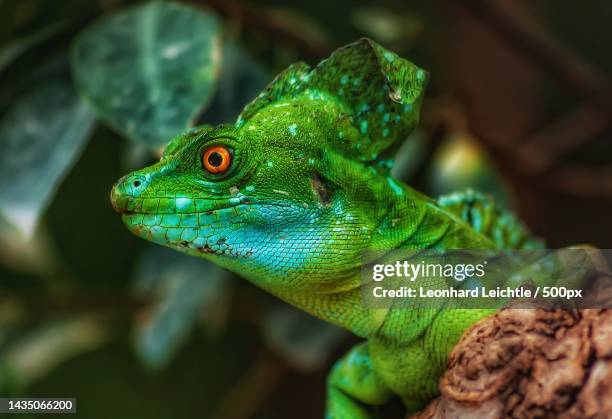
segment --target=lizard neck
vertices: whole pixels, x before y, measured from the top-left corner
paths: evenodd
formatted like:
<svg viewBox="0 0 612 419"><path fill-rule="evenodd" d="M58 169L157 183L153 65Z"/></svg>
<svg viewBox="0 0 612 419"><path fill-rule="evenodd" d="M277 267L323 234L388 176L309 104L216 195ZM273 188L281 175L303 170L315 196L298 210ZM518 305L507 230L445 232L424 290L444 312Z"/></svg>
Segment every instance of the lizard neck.
<svg viewBox="0 0 612 419"><path fill-rule="evenodd" d="M388 178L387 183L391 192L384 189L374 206L371 199L361 207L354 202L349 206L342 199L336 203L337 207L329 209L328 214L350 214L356 222L349 233L349 241L343 241L329 232L335 225L322 223L325 227L308 238L312 248L305 248L296 244L296 240L305 238L298 233L287 233L285 243L271 244L265 257L287 250L294 260L306 260L305 264L280 271L244 270L240 273L252 282L291 304L300 308L319 318L349 330L359 336L366 338L375 336L383 339L404 342L409 341L419 334L429 324L423 322L416 310L371 308L363 301L361 293L361 268L367 253L385 252L396 249L462 249L495 248L494 244L487 238L477 233L454 215L437 206L433 201L407 186ZM325 249L317 253L311 249Z"/></svg>

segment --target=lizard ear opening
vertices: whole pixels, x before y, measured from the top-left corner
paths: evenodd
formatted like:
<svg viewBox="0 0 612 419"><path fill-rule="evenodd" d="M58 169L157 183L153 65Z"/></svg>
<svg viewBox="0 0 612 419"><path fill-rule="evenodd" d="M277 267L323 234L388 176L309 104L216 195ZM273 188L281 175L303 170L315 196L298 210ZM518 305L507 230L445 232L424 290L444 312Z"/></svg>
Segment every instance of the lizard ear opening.
<svg viewBox="0 0 612 419"><path fill-rule="evenodd" d="M332 197L333 189L329 183L317 173L313 171L310 181L312 190L314 195L321 206L326 207L330 207Z"/></svg>
<svg viewBox="0 0 612 419"><path fill-rule="evenodd" d="M238 120L238 125L247 120L259 110L275 101L307 96L315 100L332 101L339 104L339 114L337 119L336 136L329 139L329 145L357 160L381 169L385 166L385 158L392 157L397 148L417 125L424 91L428 77L427 73L410 62L385 49L375 42L365 38L338 50L312 70L304 63L294 64L282 73L252 102L245 108Z"/></svg>

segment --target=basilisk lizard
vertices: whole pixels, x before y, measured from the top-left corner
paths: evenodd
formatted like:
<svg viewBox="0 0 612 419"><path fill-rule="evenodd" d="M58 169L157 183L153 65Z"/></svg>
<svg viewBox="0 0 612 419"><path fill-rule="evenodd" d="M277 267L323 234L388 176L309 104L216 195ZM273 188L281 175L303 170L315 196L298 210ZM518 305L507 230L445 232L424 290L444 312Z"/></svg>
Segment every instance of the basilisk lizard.
<svg viewBox="0 0 612 419"><path fill-rule="evenodd" d="M363 252L393 249L521 249L539 244L519 221L484 196L474 193L458 193L433 200L390 176L390 168L395 151L417 125L428 73L366 38L338 50L314 68L302 63L292 64L243 110L234 124L197 127L171 140L158 163L121 178L111 191L112 202L127 227L138 237L210 260L238 274L267 291L317 317L349 330L365 339L337 362L328 379L327 418L372 418L371 406L382 404L398 394L409 409L417 409L437 394L438 378L444 370L448 354L466 328L492 311L485 309L397 310L366 307L360 300L360 273Z"/></svg>

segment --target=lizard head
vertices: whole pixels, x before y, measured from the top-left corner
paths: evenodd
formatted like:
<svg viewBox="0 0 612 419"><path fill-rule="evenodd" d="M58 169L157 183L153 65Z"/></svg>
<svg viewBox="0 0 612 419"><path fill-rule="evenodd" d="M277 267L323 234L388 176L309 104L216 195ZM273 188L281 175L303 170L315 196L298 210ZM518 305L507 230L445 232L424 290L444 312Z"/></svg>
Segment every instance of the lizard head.
<svg viewBox="0 0 612 419"><path fill-rule="evenodd" d="M416 125L426 77L426 72L369 40L361 40L339 50L312 70L304 63L294 64L282 73L252 102L245 107L235 124L194 128L172 140L158 163L130 174L119 180L111 192L112 203L129 229L140 237L187 253L204 257L280 293L285 284L289 290L341 288L337 279L339 272L353 272L359 265L360 253L368 247L388 210L388 195L401 193L401 187L389 177L389 161L394 151Z"/></svg>

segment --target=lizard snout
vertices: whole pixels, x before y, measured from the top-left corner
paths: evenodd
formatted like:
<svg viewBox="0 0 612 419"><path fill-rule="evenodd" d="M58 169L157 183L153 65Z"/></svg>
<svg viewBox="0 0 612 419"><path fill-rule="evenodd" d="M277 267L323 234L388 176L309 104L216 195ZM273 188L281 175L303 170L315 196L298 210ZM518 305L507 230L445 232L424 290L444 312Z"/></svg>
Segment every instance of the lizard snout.
<svg viewBox="0 0 612 419"><path fill-rule="evenodd" d="M111 203L115 211L121 214L134 211L133 205L134 199L140 196L147 187L149 182L145 176L140 174L131 174L121 178L112 188L110 196Z"/></svg>

